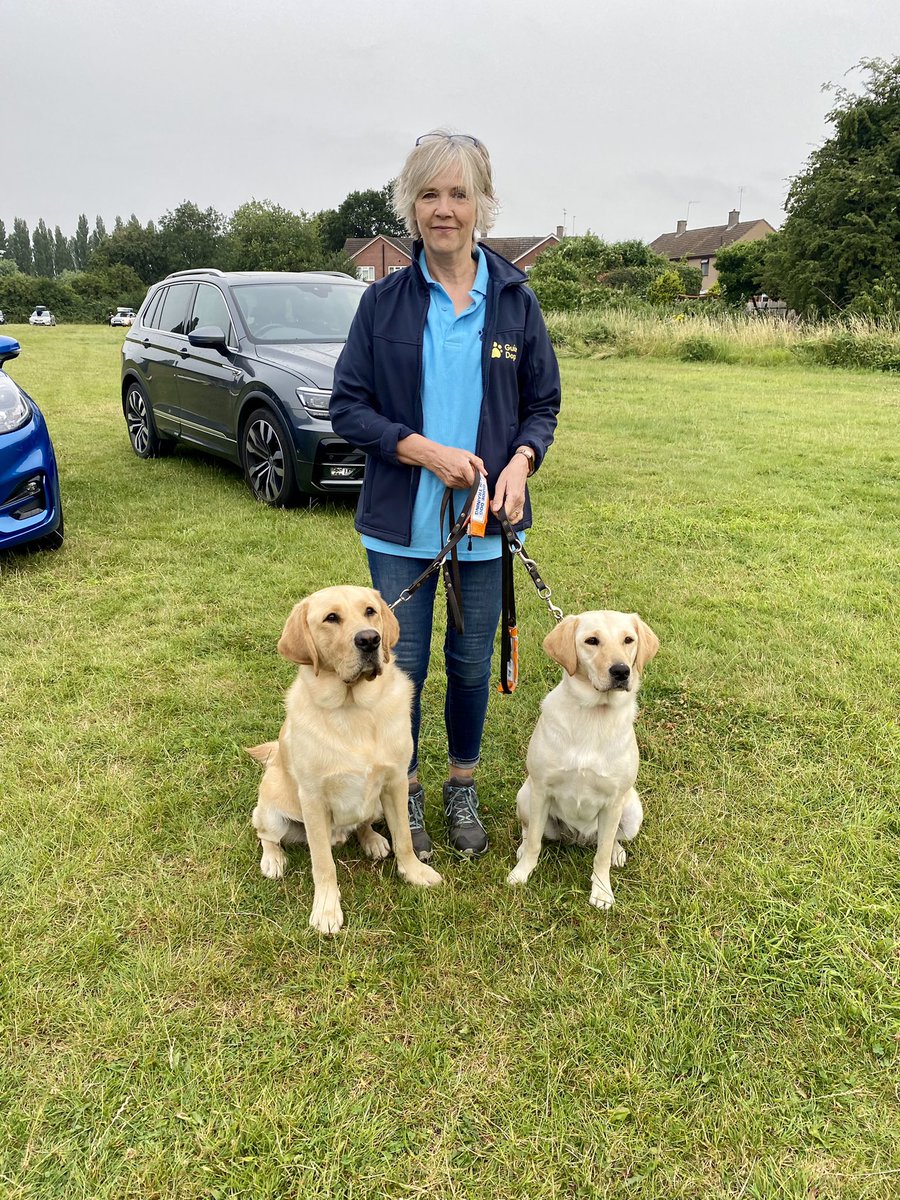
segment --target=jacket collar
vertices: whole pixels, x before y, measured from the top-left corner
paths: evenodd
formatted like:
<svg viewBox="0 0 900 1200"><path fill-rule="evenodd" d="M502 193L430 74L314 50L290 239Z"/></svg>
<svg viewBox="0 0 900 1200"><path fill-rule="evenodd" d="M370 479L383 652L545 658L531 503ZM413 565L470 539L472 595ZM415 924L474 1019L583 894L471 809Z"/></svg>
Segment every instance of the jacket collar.
<svg viewBox="0 0 900 1200"><path fill-rule="evenodd" d="M490 281L501 287L511 284L519 284L527 282L526 274L503 257L482 243L478 243L486 258ZM411 254L411 265L420 287L427 292L428 286L424 276L418 263L418 258L423 248L424 243L421 239L417 239L413 242Z"/></svg>

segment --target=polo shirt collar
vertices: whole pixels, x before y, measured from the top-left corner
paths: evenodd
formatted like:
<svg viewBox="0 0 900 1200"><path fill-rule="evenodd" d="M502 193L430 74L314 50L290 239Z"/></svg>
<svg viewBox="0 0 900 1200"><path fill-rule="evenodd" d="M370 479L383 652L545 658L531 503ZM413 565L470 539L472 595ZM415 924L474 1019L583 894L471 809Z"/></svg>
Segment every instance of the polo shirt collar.
<svg viewBox="0 0 900 1200"><path fill-rule="evenodd" d="M476 293L481 297L486 297L489 279L489 274L486 256L480 246L476 244L473 254L477 262L476 274L474 282L469 294L474 297ZM424 246L418 257L418 264L429 287L441 286L430 274L427 265Z"/></svg>

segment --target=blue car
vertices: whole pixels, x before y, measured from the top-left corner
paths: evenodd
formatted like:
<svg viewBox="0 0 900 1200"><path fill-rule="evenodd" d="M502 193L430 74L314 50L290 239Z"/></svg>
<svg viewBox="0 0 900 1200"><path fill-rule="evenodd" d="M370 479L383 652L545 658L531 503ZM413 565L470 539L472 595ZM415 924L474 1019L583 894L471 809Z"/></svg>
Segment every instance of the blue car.
<svg viewBox="0 0 900 1200"><path fill-rule="evenodd" d="M20 344L12 338L0 336L0 551L28 544L54 550L62 545L64 530L58 471L54 451L44 419L36 404L2 369L4 363L20 354Z"/></svg>

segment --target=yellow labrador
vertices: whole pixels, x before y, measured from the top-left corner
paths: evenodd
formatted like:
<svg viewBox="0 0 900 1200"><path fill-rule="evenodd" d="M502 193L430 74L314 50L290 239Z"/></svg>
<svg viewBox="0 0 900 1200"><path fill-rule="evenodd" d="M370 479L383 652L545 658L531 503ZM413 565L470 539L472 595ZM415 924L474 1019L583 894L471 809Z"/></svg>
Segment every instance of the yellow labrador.
<svg viewBox="0 0 900 1200"><path fill-rule="evenodd" d="M637 693L645 666L659 648L658 638L637 614L595 611L565 618L544 640L544 650L566 670L559 685L542 701L540 716L527 752L528 777L517 795L517 811L523 834L517 865L507 877L510 884L523 884L537 865L543 838L595 846L590 904L608 910L614 903L609 874L611 865L623 866L627 856L621 843L637 835L644 815L634 784L638 773L638 749L633 727L637 712Z"/></svg>
<svg viewBox="0 0 900 1200"><path fill-rule="evenodd" d="M268 878L281 878L286 863L283 844L300 840L309 844L315 894L309 924L322 933L334 934L344 925L332 845L342 843L352 831L368 856L377 861L390 854L391 844L371 826L384 815L388 825L399 872L409 883L427 886L441 883L441 875L415 858L408 822L407 769L412 753L410 718L412 683L393 663L390 652L400 636L398 622L377 591L366 587L336 586L315 593L294 606L277 647L281 655L299 665L299 672L286 697L286 718L277 743L266 743L248 752L266 766L252 820L262 847L261 870Z"/></svg>

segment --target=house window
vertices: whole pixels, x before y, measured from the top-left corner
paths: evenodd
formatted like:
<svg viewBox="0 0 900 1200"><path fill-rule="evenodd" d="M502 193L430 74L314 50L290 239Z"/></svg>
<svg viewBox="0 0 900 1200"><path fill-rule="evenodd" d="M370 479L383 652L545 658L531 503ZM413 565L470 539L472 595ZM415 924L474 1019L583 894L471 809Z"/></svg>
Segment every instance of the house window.
<svg viewBox="0 0 900 1200"><path fill-rule="evenodd" d="M393 274L406 268L404 264L399 265L392 265L388 266L387 270L388 274Z"/></svg>
<svg viewBox="0 0 900 1200"><path fill-rule="evenodd" d="M710 262L709 258L700 259L700 265L702 276L704 279L709 276Z"/></svg>
<svg viewBox="0 0 900 1200"><path fill-rule="evenodd" d="M363 282L374 282L375 278L375 266L357 266L357 275L359 280Z"/></svg>

